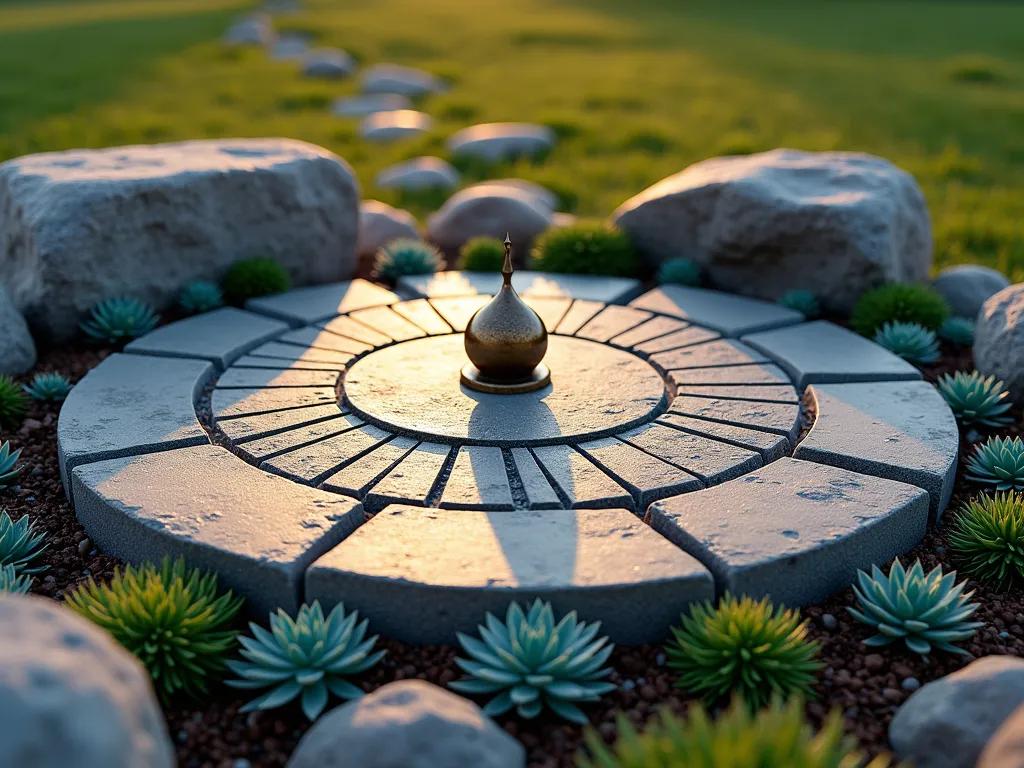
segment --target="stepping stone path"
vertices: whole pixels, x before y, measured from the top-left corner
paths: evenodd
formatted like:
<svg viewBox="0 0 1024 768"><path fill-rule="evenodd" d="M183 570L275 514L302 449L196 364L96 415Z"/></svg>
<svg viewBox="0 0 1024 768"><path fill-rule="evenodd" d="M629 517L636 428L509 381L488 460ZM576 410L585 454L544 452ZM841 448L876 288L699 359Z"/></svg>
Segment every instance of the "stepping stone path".
<svg viewBox="0 0 1024 768"><path fill-rule="evenodd" d="M475 158L490 162L496 162L523 156L535 156L553 147L556 138L553 130L545 126L523 123L492 123L473 126L460 131L450 137L447 146L455 157L466 157Z"/></svg>
<svg viewBox="0 0 1024 768"><path fill-rule="evenodd" d="M432 118L427 114L413 110L397 110L374 113L364 118L360 126L359 133L364 139L374 142L388 142L422 133L430 129L432 125Z"/></svg>
<svg viewBox="0 0 1024 768"><path fill-rule="evenodd" d="M550 388L515 396L486 395L460 387L459 371L465 360L462 330L499 285L498 275L455 273L404 279L395 293L361 280L300 289L160 327L104 361L75 388L63 407L58 432L61 469L79 517L93 541L133 563L171 553L219 572L225 584L248 596L258 611L315 599L359 609L385 636L413 642L451 642L456 631L473 631L486 610L501 614L510 599L542 597L589 620L600 619L615 642L653 642L689 603L731 590L802 605L847 586L857 571L913 548L948 501L959 442L956 424L941 398L884 349L824 322L809 323L773 304L691 288L663 287L642 295L635 280L519 272L515 282L549 328ZM807 382L818 420L801 436L801 390Z"/></svg>
<svg viewBox="0 0 1024 768"><path fill-rule="evenodd" d="M366 69L361 76L361 89L364 94L398 94L409 97L416 97L444 91L446 86L440 79L425 71L393 64L378 64Z"/></svg>
<svg viewBox="0 0 1024 768"><path fill-rule="evenodd" d="M413 105L408 97L398 94L368 94L339 98L331 104L331 113L339 117L363 117L377 113L382 112L410 109Z"/></svg>
<svg viewBox="0 0 1024 768"><path fill-rule="evenodd" d="M279 60L299 60L306 56L309 50L308 36L302 33L286 33L279 36L275 42L270 46L270 54L271 58Z"/></svg>
<svg viewBox="0 0 1024 768"><path fill-rule="evenodd" d="M453 189L460 184L460 174L449 162L437 157L421 157L393 165L377 174L374 184L381 189L394 188L405 190L417 190L437 188L444 189Z"/></svg>
<svg viewBox="0 0 1024 768"><path fill-rule="evenodd" d="M334 79L347 77L355 71L357 65L352 56L345 51L335 48L324 48L313 50L306 54L303 63L302 75L306 77Z"/></svg>

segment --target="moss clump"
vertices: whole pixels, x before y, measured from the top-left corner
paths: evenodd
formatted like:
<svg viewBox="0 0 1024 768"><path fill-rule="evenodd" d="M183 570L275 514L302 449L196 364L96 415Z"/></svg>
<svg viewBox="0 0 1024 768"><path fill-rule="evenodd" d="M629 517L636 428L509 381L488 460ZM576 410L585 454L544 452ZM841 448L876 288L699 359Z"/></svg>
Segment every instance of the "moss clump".
<svg viewBox="0 0 1024 768"><path fill-rule="evenodd" d="M487 237L478 237L465 242L460 251L460 256L462 269L467 271L490 272L501 272L504 262L504 245L499 239Z"/></svg>
<svg viewBox="0 0 1024 768"><path fill-rule="evenodd" d="M639 259L627 235L619 229L603 223L577 223L569 226L549 230L539 237L533 249L531 264L532 268L546 272L618 276L628 277L635 275L639 269Z"/></svg>
<svg viewBox="0 0 1024 768"><path fill-rule="evenodd" d="M253 258L239 261L233 264L224 276L222 283L224 295L231 304L240 305L250 299L286 292L291 286L290 274L278 262L268 258Z"/></svg>

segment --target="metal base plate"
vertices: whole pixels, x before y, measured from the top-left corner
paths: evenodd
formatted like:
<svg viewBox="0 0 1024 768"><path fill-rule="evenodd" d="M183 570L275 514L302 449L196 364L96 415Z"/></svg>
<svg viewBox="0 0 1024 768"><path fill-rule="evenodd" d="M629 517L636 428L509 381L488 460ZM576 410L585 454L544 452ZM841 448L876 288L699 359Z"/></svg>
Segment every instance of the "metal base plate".
<svg viewBox="0 0 1024 768"><path fill-rule="evenodd" d="M542 363L535 368L529 378L512 382L506 382L493 379L484 376L475 365L469 363L462 368L460 378L462 384L477 391L493 394L519 394L538 390L550 384L550 371L547 366Z"/></svg>

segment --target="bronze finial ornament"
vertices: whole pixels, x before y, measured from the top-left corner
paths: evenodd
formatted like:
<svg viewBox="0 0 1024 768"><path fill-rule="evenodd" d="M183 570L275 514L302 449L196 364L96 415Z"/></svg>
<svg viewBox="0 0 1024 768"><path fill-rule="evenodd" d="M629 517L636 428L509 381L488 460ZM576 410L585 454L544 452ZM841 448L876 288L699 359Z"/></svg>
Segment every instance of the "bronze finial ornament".
<svg viewBox="0 0 1024 768"><path fill-rule="evenodd" d="M467 325L464 341L467 355L471 362L461 370L461 383L477 391L495 394L517 394L541 389L550 383L550 370L541 361L546 353L548 344L546 329L538 314L522 301L512 286L511 242L507 233L504 241L505 255L502 271L503 283L499 291L490 302L475 313Z"/></svg>

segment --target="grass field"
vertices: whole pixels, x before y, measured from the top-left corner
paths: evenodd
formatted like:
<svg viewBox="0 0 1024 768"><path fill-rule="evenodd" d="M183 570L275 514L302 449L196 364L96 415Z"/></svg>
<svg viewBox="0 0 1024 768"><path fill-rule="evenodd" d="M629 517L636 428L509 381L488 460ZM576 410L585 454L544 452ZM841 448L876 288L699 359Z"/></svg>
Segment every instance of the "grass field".
<svg viewBox="0 0 1024 768"><path fill-rule="evenodd" d="M270 61L262 50L226 50L218 39L231 20L249 4L240 0L0 0L0 160L40 150L224 136L288 136L324 145L347 159L357 171L365 193L425 214L439 199L401 199L372 188L374 173L393 162L422 154L443 154L446 135L475 121L534 120L552 125L562 138L545 160L488 171L492 177L516 173L556 190L568 211L601 217L645 186L702 158L778 147L861 150L885 156L915 174L924 189L933 216L937 266L963 261L984 262L1024 281L1024 3L922 0L812 0L768 3L728 0L305 0L306 12L277 17L278 27L309 30L320 44L341 46L366 63L390 61L419 66L451 79L454 88L421 104L437 121L427 136L383 148L357 139L357 124L330 116L327 107L336 96L356 91L357 84L303 81L295 63ZM467 181L483 176L482 168L467 168Z"/></svg>

